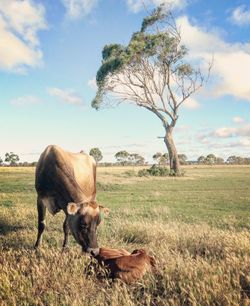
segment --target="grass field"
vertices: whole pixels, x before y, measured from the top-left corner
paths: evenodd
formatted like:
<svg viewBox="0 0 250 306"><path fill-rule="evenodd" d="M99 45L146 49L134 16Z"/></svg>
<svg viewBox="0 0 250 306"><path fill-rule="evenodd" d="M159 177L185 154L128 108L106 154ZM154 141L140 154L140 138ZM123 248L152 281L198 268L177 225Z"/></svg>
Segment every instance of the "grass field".
<svg viewBox="0 0 250 306"><path fill-rule="evenodd" d="M178 305L250 305L250 167L225 166L217 167L189 167L185 169L185 178L140 178L135 176L137 169L129 168L98 168L98 201L111 210L110 215L98 229L99 246L122 247L130 251L136 248L144 248L156 258L158 271L156 275L147 275L142 281L129 285L104 279L98 280L90 268L90 257L81 254L80 249L71 236L69 252L61 253L63 234L62 230L63 214L60 213L54 217L47 215L47 226L44 236L43 245L40 251L34 251L33 247L36 237L37 216L36 211L36 196L34 188L34 168L0 168L0 305ZM89 266L89 273L83 272Z"/></svg>

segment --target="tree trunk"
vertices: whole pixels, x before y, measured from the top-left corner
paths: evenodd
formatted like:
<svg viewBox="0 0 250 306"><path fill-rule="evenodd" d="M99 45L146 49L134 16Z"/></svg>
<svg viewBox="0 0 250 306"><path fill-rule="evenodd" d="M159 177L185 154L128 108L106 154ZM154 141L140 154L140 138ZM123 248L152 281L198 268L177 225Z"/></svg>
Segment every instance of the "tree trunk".
<svg viewBox="0 0 250 306"><path fill-rule="evenodd" d="M181 176L181 173L180 164L177 152L172 135L172 128L168 128L167 130L166 128L166 133L164 139L164 141L167 147L169 155L170 169L171 173L173 173L177 176Z"/></svg>

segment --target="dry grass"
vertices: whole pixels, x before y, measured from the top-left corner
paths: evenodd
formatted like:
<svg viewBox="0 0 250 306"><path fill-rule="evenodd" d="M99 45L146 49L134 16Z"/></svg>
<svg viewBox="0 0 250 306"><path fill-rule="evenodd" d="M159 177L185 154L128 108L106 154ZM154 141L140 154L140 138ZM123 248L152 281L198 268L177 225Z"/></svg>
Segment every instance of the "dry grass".
<svg viewBox="0 0 250 306"><path fill-rule="evenodd" d="M136 248L144 248L156 258L158 270L156 275L148 275L138 283L131 285L126 285L118 281L113 283L105 278L98 279L90 265L91 261L89 257L80 253L80 248L71 240L71 246L68 252L61 253L63 215L59 214L54 217L48 216L48 224L42 249L38 252L33 250L36 233L36 211L32 169L0 169L0 305L176 305L250 305L250 235L249 231L250 211L249 205L250 197L249 181L250 175L249 168L194 168L187 169L187 176L193 180L171 179L159 180L127 178L123 169L99 169L99 199L112 209L110 216L98 230L99 243L103 246L125 248L130 251ZM137 184L127 183L130 179Z"/></svg>

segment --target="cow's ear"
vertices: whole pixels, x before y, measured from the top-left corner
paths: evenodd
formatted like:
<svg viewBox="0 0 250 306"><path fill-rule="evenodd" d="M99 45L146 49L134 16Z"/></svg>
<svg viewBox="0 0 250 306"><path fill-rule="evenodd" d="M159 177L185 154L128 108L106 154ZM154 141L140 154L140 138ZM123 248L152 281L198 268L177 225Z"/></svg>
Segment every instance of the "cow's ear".
<svg viewBox="0 0 250 306"><path fill-rule="evenodd" d="M101 205L99 205L99 209L101 214L103 214L107 217L109 214L110 210L108 208L104 207Z"/></svg>
<svg viewBox="0 0 250 306"><path fill-rule="evenodd" d="M68 202L67 209L68 214L73 215L75 215L79 209L80 208L76 203L70 202L69 204Z"/></svg>

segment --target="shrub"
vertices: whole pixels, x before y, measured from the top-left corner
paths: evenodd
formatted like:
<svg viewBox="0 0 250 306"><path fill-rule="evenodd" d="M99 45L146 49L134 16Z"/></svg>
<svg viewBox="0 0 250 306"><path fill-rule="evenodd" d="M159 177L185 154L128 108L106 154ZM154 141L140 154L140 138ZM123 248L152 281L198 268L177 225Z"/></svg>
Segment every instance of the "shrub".
<svg viewBox="0 0 250 306"><path fill-rule="evenodd" d="M143 169L138 171L138 175L139 177L146 176L158 176L162 177L169 176L170 174L169 169L165 167L161 167L157 165L154 164L153 166L148 169Z"/></svg>
<svg viewBox="0 0 250 306"><path fill-rule="evenodd" d="M145 176L149 176L149 174L148 169L143 169L138 171L138 176L141 177Z"/></svg>

